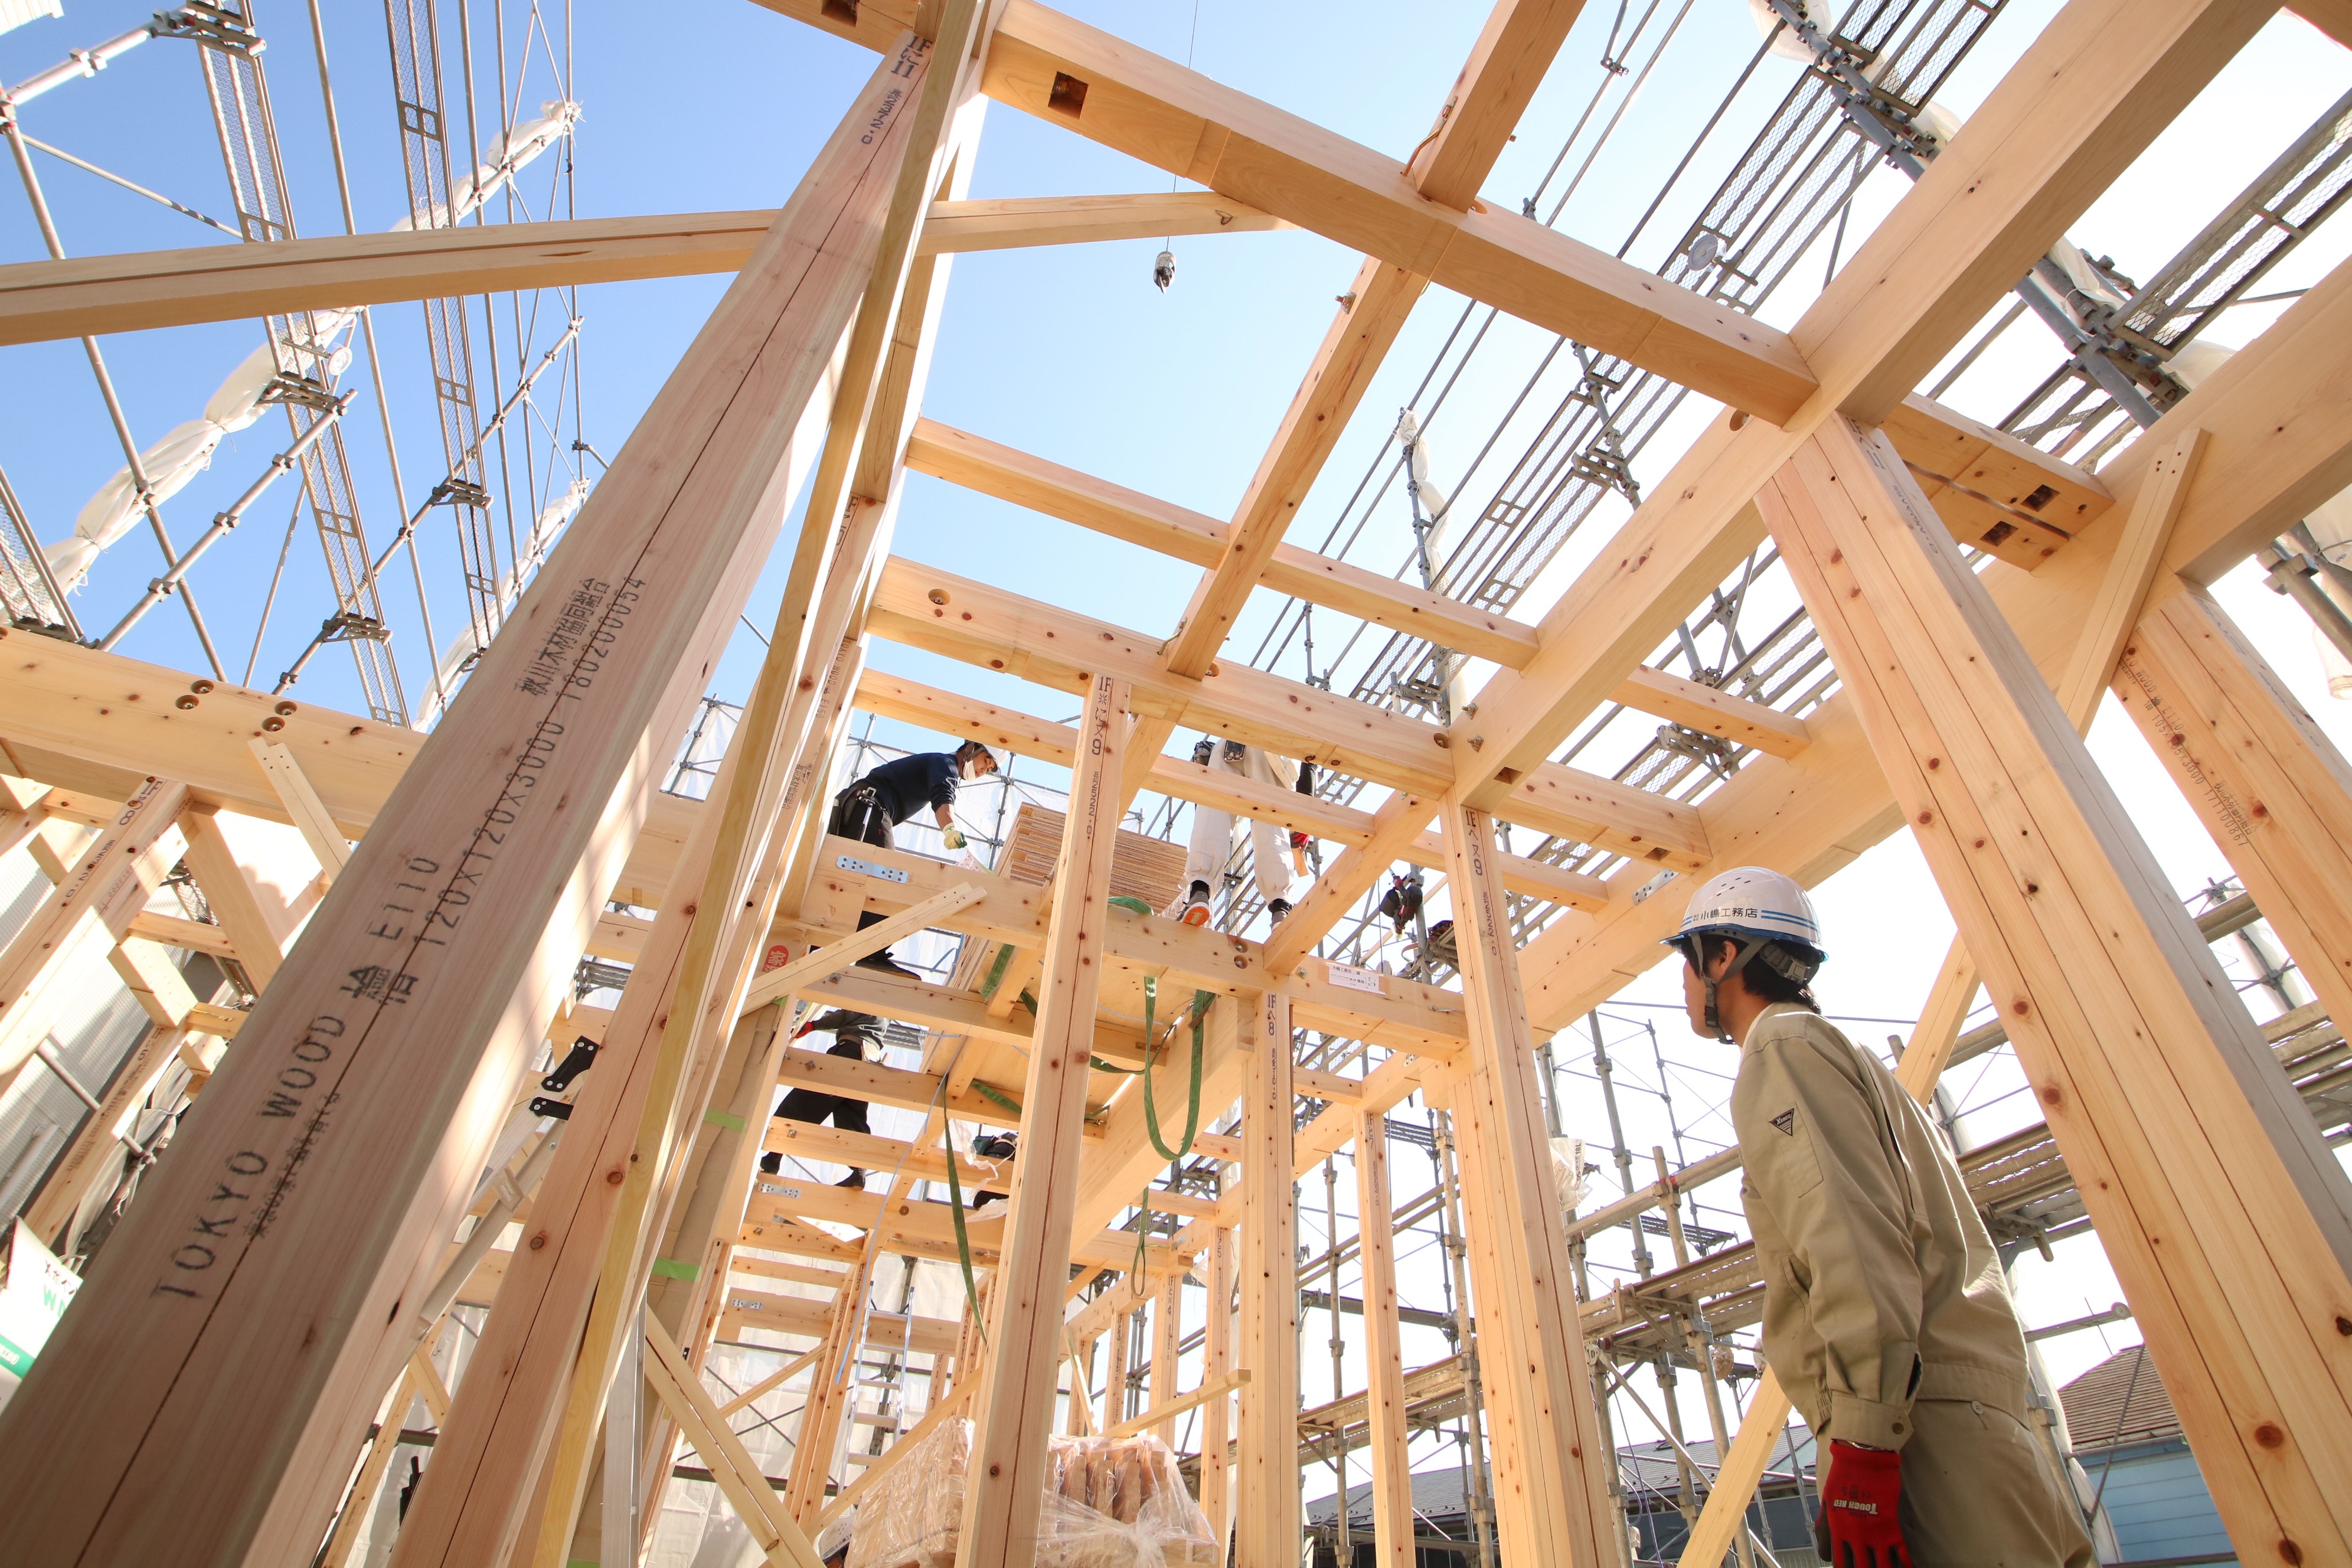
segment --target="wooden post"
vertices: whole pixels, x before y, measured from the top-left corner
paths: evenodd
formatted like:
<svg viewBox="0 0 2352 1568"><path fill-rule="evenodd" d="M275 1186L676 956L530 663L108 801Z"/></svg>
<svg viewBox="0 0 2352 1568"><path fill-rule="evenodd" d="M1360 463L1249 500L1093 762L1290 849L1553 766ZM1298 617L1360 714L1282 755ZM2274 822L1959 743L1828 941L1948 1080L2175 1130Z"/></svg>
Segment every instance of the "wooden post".
<svg viewBox="0 0 2352 1568"><path fill-rule="evenodd" d="M2201 939L2037 671L1885 439L1841 417L1827 422L1758 498L1885 771L1988 984L2146 1336L2231 1538L2248 1560L2316 1562L2352 1556L2352 1340L2339 1327L2352 1300L2352 1184L2347 1184Z"/></svg>
<svg viewBox="0 0 2352 1568"><path fill-rule="evenodd" d="M1493 1426L1494 1484L1503 1563L1600 1568L1618 1561L1614 1532L1622 1528L1606 1483L1611 1457L1598 1436L1590 1374L1573 1289L1573 1268L1551 1172L1549 1148L1516 952L1495 858L1492 817L1449 796L1444 813L1451 870L1449 880L1471 1033L1470 1047L1454 1076L1454 1100L1482 1363L1495 1372L1482 1382Z"/></svg>
<svg viewBox="0 0 2352 1568"><path fill-rule="evenodd" d="M881 1251L871 1236L856 1266L835 1296L834 1314L803 1409L785 1494L785 1507L796 1521L814 1520L824 1505L827 1482L845 1412L854 1405L856 1365L862 1352L857 1342L871 1287L872 1268Z"/></svg>
<svg viewBox="0 0 2352 1568"><path fill-rule="evenodd" d="M468 689L418 753L125 1222L99 1269L0 1421L0 1515L22 1521L11 1547L27 1563L97 1555L226 1563L305 1558L322 1536L360 1428L406 1353L409 1326L397 1303L436 1268L521 1066L570 975L670 754L798 486L793 437L871 273L920 60L911 37L866 87L471 678Z"/></svg>
<svg viewBox="0 0 2352 1568"><path fill-rule="evenodd" d="M1159 1297L1152 1309L1153 1347L1150 1361L1150 1406L1157 1410L1176 1398L1181 1335L1181 1306L1185 1276L1181 1272L1171 1272L1162 1280ZM1172 1416L1153 1426L1152 1434L1172 1448L1176 1439L1176 1423Z"/></svg>
<svg viewBox="0 0 2352 1568"><path fill-rule="evenodd" d="M1402 1360L1395 1277L1393 1212L1384 1112L1359 1111L1355 1159L1359 1196L1360 1258L1366 1331L1368 1441L1374 1509L1375 1562L1382 1568L1413 1568L1416 1560Z"/></svg>
<svg viewBox="0 0 2352 1568"><path fill-rule="evenodd" d="M177 821L187 795L184 784L150 779L80 853L58 885L0 953L0 1093L6 1089L32 1058L53 1011L45 995L67 955L102 942L111 947L128 934L131 920L183 853L185 844ZM135 992L142 988L138 977L122 975ZM123 966L120 947L116 948L118 970Z"/></svg>
<svg viewBox="0 0 2352 1568"><path fill-rule="evenodd" d="M1218 1545L1213 1561L1223 1564L1232 1531L1233 1497L1231 1399L1222 1394L1204 1404L1201 1410L1199 1461L1199 1500ZM1208 1306L1204 1327L1203 1381L1213 1382L1232 1372L1235 1247L1231 1229L1219 1226L1211 1236L1207 1275Z"/></svg>
<svg viewBox="0 0 2352 1568"><path fill-rule="evenodd" d="M2113 688L2283 942L2331 1018L2352 1019L2352 767L2206 591L2183 584L2147 612L2128 641Z"/></svg>
<svg viewBox="0 0 2352 1568"><path fill-rule="evenodd" d="M1024 1095L1023 1140L1003 1242L991 1316L992 1357L979 1400L958 1560L969 1568L1007 1568L1029 1563L1035 1554L1073 1226L1087 1073L1101 978L1110 869L1118 821L1118 780L1127 735L1128 691L1125 683L1099 675L1091 682L1051 908L1046 956Z"/></svg>
<svg viewBox="0 0 2352 1568"><path fill-rule="evenodd" d="M1240 1360L1253 1377L1240 1394L1234 1563L1237 1568L1289 1568L1298 1561L1303 1535L1297 1425L1299 1404L1297 1354L1297 1219L1293 1191L1295 1095L1292 1081L1294 1043L1288 995L1279 990L1236 998L1245 1068L1243 1121Z"/></svg>
<svg viewBox="0 0 2352 1568"><path fill-rule="evenodd" d="M1135 1316L1131 1310L1118 1313L1108 1335L1102 1415L1095 1429L1104 1432L1124 1421L1128 1415L1127 1387ZM1127 1291L1132 1287L1124 1280L1113 1286L1114 1290Z"/></svg>

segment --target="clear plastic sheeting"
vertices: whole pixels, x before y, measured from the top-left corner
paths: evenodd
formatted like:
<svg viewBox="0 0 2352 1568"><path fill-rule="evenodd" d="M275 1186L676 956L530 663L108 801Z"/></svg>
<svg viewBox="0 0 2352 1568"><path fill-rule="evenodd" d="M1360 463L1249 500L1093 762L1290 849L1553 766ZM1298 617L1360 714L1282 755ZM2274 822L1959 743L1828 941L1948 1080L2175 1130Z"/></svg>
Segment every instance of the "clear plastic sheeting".
<svg viewBox="0 0 2352 1568"><path fill-rule="evenodd" d="M1585 1145L1584 1139L1570 1136L1554 1136L1549 1141L1556 1197L1564 1217L1572 1220L1587 1194Z"/></svg>
<svg viewBox="0 0 2352 1568"><path fill-rule="evenodd" d="M1154 1436L1050 1438L1048 1483L1035 1561L1039 1568L1207 1568L1222 1556L1205 1515L1186 1490L1172 1451ZM951 1568L956 1554L972 1434L972 1422L961 1418L944 1423L877 1481L860 1508L847 1568Z"/></svg>

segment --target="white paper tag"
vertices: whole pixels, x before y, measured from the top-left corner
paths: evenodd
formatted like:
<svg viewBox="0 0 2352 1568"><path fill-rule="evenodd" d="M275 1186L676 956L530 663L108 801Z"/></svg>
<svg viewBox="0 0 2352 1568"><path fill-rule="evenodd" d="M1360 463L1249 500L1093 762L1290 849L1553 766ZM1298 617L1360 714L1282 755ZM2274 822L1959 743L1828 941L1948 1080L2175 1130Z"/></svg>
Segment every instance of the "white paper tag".
<svg viewBox="0 0 2352 1568"><path fill-rule="evenodd" d="M1371 969L1332 962L1327 963L1328 980L1334 985L1375 994L1385 994L1381 975Z"/></svg>
<svg viewBox="0 0 2352 1568"><path fill-rule="evenodd" d="M908 873L902 869L866 862L846 855L837 857L836 864L838 868L856 874L866 875L901 884L908 883Z"/></svg>

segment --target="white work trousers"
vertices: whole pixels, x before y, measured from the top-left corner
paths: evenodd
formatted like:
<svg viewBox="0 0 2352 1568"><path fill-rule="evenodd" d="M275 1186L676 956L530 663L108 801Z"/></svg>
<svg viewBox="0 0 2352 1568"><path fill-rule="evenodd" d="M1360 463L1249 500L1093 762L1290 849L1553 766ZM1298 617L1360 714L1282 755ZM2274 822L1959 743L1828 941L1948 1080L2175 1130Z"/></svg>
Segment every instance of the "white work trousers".
<svg viewBox="0 0 2352 1568"><path fill-rule="evenodd" d="M1186 880L1206 882L1213 890L1221 882L1233 848L1234 820L1230 811L1196 804L1188 851ZM1286 898L1294 877L1287 831L1280 826L1253 818L1250 823L1256 884L1264 900ZM1238 761L1228 756L1225 742L1217 738L1209 766L1286 790L1296 788L1296 764L1253 746L1244 748Z"/></svg>

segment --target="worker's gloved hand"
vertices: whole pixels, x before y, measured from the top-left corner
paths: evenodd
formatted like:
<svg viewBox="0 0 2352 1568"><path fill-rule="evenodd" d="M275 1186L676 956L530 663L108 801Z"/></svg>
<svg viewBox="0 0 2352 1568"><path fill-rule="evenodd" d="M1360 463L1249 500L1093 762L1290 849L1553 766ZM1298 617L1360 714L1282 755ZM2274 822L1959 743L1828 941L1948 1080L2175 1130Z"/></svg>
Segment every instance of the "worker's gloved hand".
<svg viewBox="0 0 2352 1568"><path fill-rule="evenodd" d="M1905 1544L1899 1522L1900 1453L1832 1440L1830 1466L1820 1485L1823 1507L1821 1534L1826 1539L1826 1559L1832 1568L1912 1568L1912 1558Z"/></svg>
<svg viewBox="0 0 2352 1568"><path fill-rule="evenodd" d="M950 850L960 850L964 848L968 841L966 837L960 828L950 826L941 830L944 847Z"/></svg>
<svg viewBox="0 0 2352 1568"><path fill-rule="evenodd" d="M1205 765L1210 763L1214 753L1215 744L1212 739L1204 737L1194 745L1192 761L1200 765Z"/></svg>

